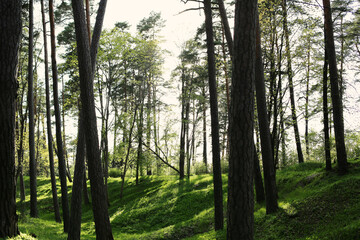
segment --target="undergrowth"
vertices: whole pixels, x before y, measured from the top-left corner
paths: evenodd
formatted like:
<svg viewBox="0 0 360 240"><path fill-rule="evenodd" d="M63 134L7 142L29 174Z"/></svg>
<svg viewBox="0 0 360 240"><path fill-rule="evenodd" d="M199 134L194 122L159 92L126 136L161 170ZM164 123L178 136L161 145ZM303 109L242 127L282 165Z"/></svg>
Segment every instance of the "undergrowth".
<svg viewBox="0 0 360 240"><path fill-rule="evenodd" d="M360 239L360 160L353 160L350 164L349 173L341 177L334 171L326 172L323 165L319 163L306 163L293 166L277 171L277 177L279 201L279 211L274 214L266 215L265 203L255 204L255 239L337 239ZM124 189L123 198L120 198L121 178L109 178L108 185L110 205L109 212L114 239L226 239L226 224L224 230L215 232L213 224L214 211L213 202L213 187L211 175L199 175L180 181L174 176L150 176L142 177L139 184L135 184L135 179L127 179ZM29 179L25 177L26 181L27 196L24 202L17 201L20 235L14 239L19 240L48 239L55 240L66 239L62 224L55 223L52 204L50 179L38 178L38 202L39 218L29 218ZM83 204L81 239L95 239L95 229L91 207ZM227 176L223 174L224 206L224 213L226 213L227 189ZM61 197L60 186L58 184L58 196ZM69 187L69 196L71 200L71 183Z"/></svg>

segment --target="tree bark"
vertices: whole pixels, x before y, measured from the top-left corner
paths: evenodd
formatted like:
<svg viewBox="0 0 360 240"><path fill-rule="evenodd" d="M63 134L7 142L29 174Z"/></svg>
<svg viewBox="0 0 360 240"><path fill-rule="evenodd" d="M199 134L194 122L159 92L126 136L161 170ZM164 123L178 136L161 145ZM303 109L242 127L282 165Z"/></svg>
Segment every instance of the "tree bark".
<svg viewBox="0 0 360 240"><path fill-rule="evenodd" d="M203 83L202 90L202 95L203 99L202 106L203 113L202 117L203 123L203 160L206 170L206 174L208 171L207 153L207 128L206 111L206 101L205 82L205 78Z"/></svg>
<svg viewBox="0 0 360 240"><path fill-rule="evenodd" d="M69 206L67 186L66 165L64 155L64 151L62 139L61 122L61 114L59 105L58 88L58 77L56 57L56 49L55 28L54 13L53 0L49 0L49 17L50 21L51 41L51 53L52 65L53 87L53 93L55 113L56 131L56 139L58 155L59 174L60 178L61 186L61 190L62 210L64 226L64 232L68 232L69 226Z"/></svg>
<svg viewBox="0 0 360 240"><path fill-rule="evenodd" d="M182 75L182 94L181 98L182 104L181 103L182 108L181 115L181 124L180 143L180 150L179 163L180 179L182 179L184 178L185 158L185 134L186 130L185 115L185 106L186 100L185 102L186 89L185 91L186 86L184 76L184 72Z"/></svg>
<svg viewBox="0 0 360 240"><path fill-rule="evenodd" d="M225 7L224 2L223 0L217 0L219 8L219 12L220 14L221 20L224 30L227 43L231 58L233 55L233 40L229 24Z"/></svg>
<svg viewBox="0 0 360 240"><path fill-rule="evenodd" d="M80 106L79 111L80 111L78 125L78 140L77 147L75 168L74 175L74 179L72 191L71 208L70 223L69 227L68 240L75 240L80 239L81 227L81 218L82 188L84 187L85 165L85 139L84 122L81 108Z"/></svg>
<svg viewBox="0 0 360 240"><path fill-rule="evenodd" d="M215 217L215 230L223 229L223 200L222 183L221 168L220 155L219 132L218 107L217 95L216 76L215 56L214 43L214 38L212 17L211 2L210 0L205 0L204 3L205 18L207 51L208 63L208 74L209 82L210 102L211 124L212 146L213 168L214 195Z"/></svg>
<svg viewBox="0 0 360 240"><path fill-rule="evenodd" d="M328 65L327 52L326 48L325 48L323 72L323 116L324 130L323 128L324 134L324 141L325 139L324 146L325 154L326 170L329 171L332 169L331 162L331 149L329 131L329 119L328 98Z"/></svg>
<svg viewBox="0 0 360 240"><path fill-rule="evenodd" d="M329 0L323 0L324 12L324 20L326 40L326 47L328 55L328 59L330 76L331 94L333 109L333 116L335 136L337 157L338 165L338 170L339 174L344 174L348 172L347 156L344 137L344 130L343 109L341 96L339 88L339 81L338 76L336 55L334 42L333 25L331 13L331 8Z"/></svg>
<svg viewBox="0 0 360 240"><path fill-rule="evenodd" d="M37 166L35 155L35 141L34 110L34 94L33 90L34 86L33 79L33 23L33 0L29 0L29 36L28 59L28 98L29 120L29 158L30 190L30 216L36 218L38 217L37 202L37 187L36 174L37 176L36 169L37 171L36 164Z"/></svg>
<svg viewBox="0 0 360 240"><path fill-rule="evenodd" d="M59 207L58 201L56 181L54 163L54 154L52 142L53 141L52 137L51 124L50 93L49 74L48 60L47 39L47 35L45 13L43 0L41 0L41 5L42 21L43 27L44 49L44 54L45 72L45 76L46 98L46 105L47 127L48 143L49 159L49 163L51 180L52 190L53 204L55 215L55 222L61 222Z"/></svg>
<svg viewBox="0 0 360 240"><path fill-rule="evenodd" d="M256 42L256 47L255 78L256 96L258 117L260 134L263 166L265 186L266 202L266 211L268 214L276 212L278 208L277 197L277 193L274 164L273 151L271 140L270 131L268 120L267 108L266 103L266 97L263 65L262 58L261 42L260 31L259 18L257 13Z"/></svg>
<svg viewBox="0 0 360 240"><path fill-rule="evenodd" d="M15 124L16 96L18 86L16 72L17 74L18 55L21 32L21 0L8 0L0 2L0 86L0 143L0 190L1 194L0 201L0 238L13 237L19 234L18 227L18 218L16 212L16 195L15 174Z"/></svg>
<svg viewBox="0 0 360 240"><path fill-rule="evenodd" d="M309 90L310 84L310 67L311 61L310 63L311 55L311 41L310 36L308 36L307 49L307 61L306 80L306 84L305 103L305 139L306 153L306 157L308 161L310 158L309 136L309 104L310 88Z"/></svg>
<svg viewBox="0 0 360 240"><path fill-rule="evenodd" d="M229 130L230 136L229 174L228 193L228 208L227 239L253 239L254 233L253 227L254 223L254 194L253 186L254 142L253 137L254 123L254 94L256 38L256 18L257 0L239 0L235 2L235 15L233 68Z"/></svg>
<svg viewBox="0 0 360 240"><path fill-rule="evenodd" d="M256 197L256 202L259 203L263 202L265 199L265 193L264 188L261 171L260 167L259 158L256 149L254 145L254 178Z"/></svg>
<svg viewBox="0 0 360 240"><path fill-rule="evenodd" d="M96 235L97 239L106 240L113 239L113 237L108 212L108 207L105 194L98 137L94 97L93 84L97 48L99 41L107 0L102 0L99 5L99 8L90 50L88 35L86 25L83 1L72 0L73 11L78 51L78 56L80 76L81 95L82 105L85 122L86 148L87 154L92 197L92 202L94 215Z"/></svg>
<svg viewBox="0 0 360 240"><path fill-rule="evenodd" d="M301 145L300 135L299 132L297 118L296 111L295 96L294 92L293 75L292 66L291 55L289 37L289 32L287 22L287 0L283 0L282 8L283 10L283 26L284 30L286 47L287 63L287 71L289 83L290 99L291 103L292 123L294 130L296 144L298 156L298 162L303 164L304 160Z"/></svg>

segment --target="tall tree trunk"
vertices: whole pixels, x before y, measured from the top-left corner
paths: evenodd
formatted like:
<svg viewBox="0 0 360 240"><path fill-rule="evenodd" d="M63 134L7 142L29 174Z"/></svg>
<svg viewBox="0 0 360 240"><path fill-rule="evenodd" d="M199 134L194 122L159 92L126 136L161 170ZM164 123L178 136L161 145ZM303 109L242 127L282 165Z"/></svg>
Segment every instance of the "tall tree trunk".
<svg viewBox="0 0 360 240"><path fill-rule="evenodd" d="M265 199L265 194L262 177L259 159L256 149L254 145L254 178L256 197L256 202L259 203L263 202Z"/></svg>
<svg viewBox="0 0 360 240"><path fill-rule="evenodd" d="M122 180L120 192L120 198L124 197L123 196L123 192L125 179L127 170L127 166L129 158L131 148L132 140L133 129L135 124L136 119L137 111L139 105L136 105L135 108L133 120L129 131L128 141L128 145L126 153L126 155L124 163L124 168L123 173L121 176Z"/></svg>
<svg viewBox="0 0 360 240"><path fill-rule="evenodd" d="M45 13L43 0L41 0L41 5L42 21L43 27L44 49L44 54L45 72L45 76L46 98L46 105L47 127L48 143L49 159L49 163L51 180L52 190L53 204L55 215L55 222L61 222L59 207L58 201L56 181L54 163L54 154L52 142L53 141L52 137L51 124L50 93L49 74L48 60L47 39L47 35Z"/></svg>
<svg viewBox="0 0 360 240"><path fill-rule="evenodd" d="M18 225L18 218L16 212L16 196L15 173L15 122L16 100L17 90L18 86L17 81L17 70L19 46L21 35L21 0L13 0L11 1L0 1L0 8L0 86L0 143L1 141L0 150L0 190L1 194L0 201L0 238L13 237L19 234Z"/></svg>
<svg viewBox="0 0 360 240"><path fill-rule="evenodd" d="M150 146L151 136L151 124L152 100L152 89L151 84L152 86L151 79L151 74L149 74L149 77L147 81L147 92L146 117L146 142L147 146ZM147 161L146 166L147 175L152 175L151 162Z"/></svg>
<svg viewBox="0 0 360 240"><path fill-rule="evenodd" d="M202 88L202 92L203 100L202 104L203 116L202 115L203 121L203 160L206 170L207 173L208 171L207 153L207 128L206 111L206 100L205 83L205 78L204 81Z"/></svg>
<svg viewBox="0 0 360 240"><path fill-rule="evenodd" d="M328 57L326 47L325 50L324 58L323 75L323 116L324 130L323 128L324 134L324 146L325 154L326 170L329 171L332 169L331 162L331 149L329 131L329 119L328 98Z"/></svg>
<svg viewBox="0 0 360 240"><path fill-rule="evenodd" d="M68 240L73 240L80 239L81 227L81 209L82 197L81 199L82 191L83 186L84 188L85 164L85 136L83 114L80 106L78 111L80 111L79 115L78 126L78 137L75 168L74 175L74 179L72 191L71 208L70 223L69 227Z"/></svg>
<svg viewBox="0 0 360 240"><path fill-rule="evenodd" d="M282 8L283 12L283 26L284 30L286 47L287 63L287 72L289 83L290 99L291 103L292 123L294 130L296 144L298 157L298 162L303 164L304 160L301 145L300 135L299 132L297 118L296 112L295 97L294 91L293 76L292 65L291 56L291 52L289 38L289 32L287 22L287 0L283 0Z"/></svg>
<svg viewBox="0 0 360 240"><path fill-rule="evenodd" d="M210 0L205 0L204 3L205 18L206 36L208 64L208 72L209 84L210 100L211 122L212 147L214 188L214 195L215 217L215 230L223 229L223 202L222 183L221 168L220 155L219 132L218 109L216 78L215 54L214 45L214 38L212 17L211 2Z"/></svg>
<svg viewBox="0 0 360 240"><path fill-rule="evenodd" d="M88 161L90 183L91 185L91 192L96 234L97 239L109 240L113 239L111 227L108 212L108 207L105 194L98 137L97 128L95 107L93 87L94 72L96 61L97 49L99 42L107 0L101 0L100 2L92 40L90 49L87 30L85 21L85 17L83 1L72 0L73 11L77 43L80 78L81 96L83 112L85 121L86 149Z"/></svg>
<svg viewBox="0 0 360 240"><path fill-rule="evenodd" d="M273 151L268 120L266 101L266 97L263 64L262 57L260 30L259 20L257 16L256 39L256 45L255 78L256 96L258 117L260 134L263 166L265 186L266 202L266 211L268 214L276 212L278 208L277 197L277 193L274 164Z"/></svg>
<svg viewBox="0 0 360 240"><path fill-rule="evenodd" d="M143 155L143 151L142 147L143 143L143 129L144 109L144 105L145 93L144 91L145 85L143 89L140 85L139 92L140 109L140 113L138 121L138 147L137 151L136 170L136 185L138 185L139 181L139 175L143 174L142 173Z"/></svg>
<svg viewBox="0 0 360 240"><path fill-rule="evenodd" d="M219 8L219 12L220 14L221 20L225 34L225 35L227 42L229 52L231 57L233 56L233 41L231 32L227 16L225 5L223 0L217 0Z"/></svg>
<svg viewBox="0 0 360 240"><path fill-rule="evenodd" d="M233 69L229 129L230 135L229 177L228 190L228 208L227 239L253 239L254 233L253 227L254 223L254 194L253 186L254 142L253 138L254 122L254 94L256 38L256 18L257 0L244 0L235 2L235 13Z"/></svg>
<svg viewBox="0 0 360 240"><path fill-rule="evenodd" d="M183 179L184 177L185 157L185 134L186 130L185 115L186 103L185 99L186 91L186 87L185 83L184 74L182 74L182 94L181 98L182 104L181 103L182 108L181 115L181 124L180 143L180 150L179 163L180 179Z"/></svg>
<svg viewBox="0 0 360 240"><path fill-rule="evenodd" d="M346 147L345 148L343 113L341 94L340 95L336 56L335 50L333 30L333 25L331 13L331 8L329 0L323 0L324 10L324 21L326 38L326 47L328 55L331 89L331 94L333 109L333 116L334 126L336 145L338 168L339 174L343 174L347 173L348 169Z"/></svg>
<svg viewBox="0 0 360 240"><path fill-rule="evenodd" d="M62 121L63 136L62 134L63 140L64 156L66 164L66 175L70 183L71 181L72 183L72 179L70 171L69 160L68 153L67 149L66 144L65 119L65 110L64 106L65 102L65 98L64 91L65 87L64 83L64 79L62 77L62 89L63 89L61 94L62 96L62 107L61 111Z"/></svg>
<svg viewBox="0 0 360 240"><path fill-rule="evenodd" d="M35 137L34 130L35 132L34 121L34 94L33 87L34 89L33 72L33 13L33 0L29 0L29 31L28 64L28 97L29 119L29 152L30 190L30 216L36 218L38 217L37 202L37 184L36 177L37 165L35 155Z"/></svg>
<svg viewBox="0 0 360 240"><path fill-rule="evenodd" d="M278 74L278 82L277 87L278 97L278 101L276 109L274 111L274 117L272 135L272 140L274 152L275 172L276 174L276 169L280 166L279 155L281 130L281 126L282 122L278 123L278 117L280 114L280 120L283 113L282 110L283 108L282 103L283 105L283 100L282 79L282 56L283 42L284 34L281 35L281 36L280 47L278 44L278 40L276 41L277 53L278 59L277 57L278 64L277 68Z"/></svg>
<svg viewBox="0 0 360 240"><path fill-rule="evenodd" d="M311 44L310 37L308 37L307 59L306 81L306 85L305 102L305 139L306 153L306 157L308 161L310 157L309 137L309 100L310 92L309 94L310 88L309 90L310 80L310 66L311 48Z"/></svg>
<svg viewBox="0 0 360 240"><path fill-rule="evenodd" d="M23 113L23 103L25 90L25 86L24 86L20 94L20 101L18 98L18 103L16 108L18 111L18 124L20 128L19 133L19 147L17 151L18 165L18 167L16 175L16 180L18 175L19 176L19 180L20 196L21 201L25 201L25 186L23 176L23 169L24 147L24 134L26 127L26 122L28 111L28 105L26 108L25 113ZM21 71L21 63L17 72L20 73Z"/></svg>
<svg viewBox="0 0 360 240"><path fill-rule="evenodd" d="M53 87L53 93L55 113L56 131L56 138L58 154L59 173L61 185L61 190L62 208L64 227L64 232L68 232L69 226L69 207L67 187L66 172L66 166L65 162L63 145L62 141L61 120L61 116L59 104L58 91L58 78L56 56L56 49L55 28L54 13L53 0L49 0L49 13L51 36L51 53L52 65Z"/></svg>
<svg viewBox="0 0 360 240"><path fill-rule="evenodd" d="M189 119L190 111L190 93L188 92L189 95L186 96L186 105L185 112L186 110L185 116L186 114L185 123L185 128L186 148L185 146L186 151L185 155L186 157L187 173L188 179L190 176L190 142L189 135L190 117ZM190 85L191 87L191 82Z"/></svg>

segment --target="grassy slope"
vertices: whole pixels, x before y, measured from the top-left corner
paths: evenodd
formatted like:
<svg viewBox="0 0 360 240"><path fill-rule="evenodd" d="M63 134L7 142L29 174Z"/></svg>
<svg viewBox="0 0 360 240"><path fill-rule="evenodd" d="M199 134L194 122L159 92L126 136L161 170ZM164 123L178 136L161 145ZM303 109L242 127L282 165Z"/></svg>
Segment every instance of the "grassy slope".
<svg viewBox="0 0 360 240"><path fill-rule="evenodd" d="M277 214L265 215L265 205L255 204L255 239L360 239L360 161L352 163L349 175L340 177L334 172L327 173L321 168L322 164L306 163L299 166L294 166L278 172L279 201L281 208ZM124 198L119 200L119 193L120 179L114 178L109 180L110 215L114 237L116 239L225 239L225 231L215 232L213 228L212 177L208 175L194 176L182 182L173 177L142 177L140 185L136 186L133 178L129 179L125 185ZM54 222L51 207L51 186L49 180L41 178L38 181L38 194L39 219L29 219L29 197L28 193L25 203L18 202L18 211L20 216L19 227L23 235L16 239L33 239L30 235L35 234L38 239L66 239L66 235L62 233L62 225ZM91 206L83 206L82 239L95 239L94 225L92 221ZM227 181L225 175L223 179L224 199L226 203Z"/></svg>

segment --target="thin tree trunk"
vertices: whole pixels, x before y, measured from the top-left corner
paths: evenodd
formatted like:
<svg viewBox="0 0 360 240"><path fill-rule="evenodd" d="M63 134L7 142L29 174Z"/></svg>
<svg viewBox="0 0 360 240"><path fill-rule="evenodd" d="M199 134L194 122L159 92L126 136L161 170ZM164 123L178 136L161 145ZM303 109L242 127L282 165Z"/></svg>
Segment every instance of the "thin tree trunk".
<svg viewBox="0 0 360 240"><path fill-rule="evenodd" d="M34 86L33 79L33 23L33 0L29 0L29 31L28 64L28 91L29 125L29 149L30 187L30 216L36 218L38 217L37 202L37 182L36 177L37 175L36 170L37 172L35 153L34 115L34 94L33 90Z"/></svg>
<svg viewBox="0 0 360 240"><path fill-rule="evenodd" d="M19 177L20 197L21 201L25 201L25 186L23 176L23 168L24 148L24 134L26 126L26 122L28 111L28 106L26 107L25 114L22 113L23 109L23 99L25 90L25 86L24 86L21 93L21 98L20 102L21 102L20 106L17 106L17 110L19 110L19 123L20 127L19 140L20 140L17 158L18 158L18 166L17 175L19 175ZM20 71L19 69L18 74Z"/></svg>
<svg viewBox="0 0 360 240"><path fill-rule="evenodd" d="M217 0L219 8L219 12L220 14L221 20L224 30L228 46L228 48L231 58L233 55L233 41L231 32L229 24L225 7L224 2L223 0Z"/></svg>
<svg viewBox="0 0 360 240"><path fill-rule="evenodd" d="M264 188L261 171L259 159L256 149L254 145L254 178L256 197L256 202L259 203L263 202L265 199L265 193Z"/></svg>
<svg viewBox="0 0 360 240"><path fill-rule="evenodd" d="M189 119L190 111L190 94L186 96L186 107L185 112L186 110L185 116L186 114L185 123L185 129L186 147L186 152L185 157L186 155L187 174L188 178L190 177L190 142L189 135L190 117ZM190 85L191 87L191 82Z"/></svg>
<svg viewBox="0 0 360 240"><path fill-rule="evenodd" d="M136 185L140 184L139 183L139 175L141 175L142 174L143 154L142 144L143 140L143 129L144 101L145 96L144 91L144 89L140 86L139 92L140 96L139 95L141 108L139 117L138 122L138 147L137 152L136 171Z"/></svg>
<svg viewBox="0 0 360 240"><path fill-rule="evenodd" d="M211 4L211 0L204 0L205 22L207 42L208 71L210 99L211 121L212 149L213 162L214 194L215 218L215 230L223 229L223 204L222 181L221 170L220 155L219 132L218 110L216 78L215 56L214 43L214 39Z"/></svg>
<svg viewBox="0 0 360 240"><path fill-rule="evenodd" d="M133 120L130 128L129 135L128 139L129 139L126 155L126 157L124 163L124 170L122 176L121 175L122 180L120 192L120 198L124 197L123 196L123 192L125 179L127 170L127 166L129 158L132 141L132 137L134 125L135 125L136 117L138 106L138 104L135 108L135 110Z"/></svg>
<svg viewBox="0 0 360 240"><path fill-rule="evenodd" d="M329 119L328 98L328 57L326 47L325 50L324 58L323 75L323 109L324 137L324 148L325 152L326 170L329 171L332 169L331 162L331 149L329 131Z"/></svg>
<svg viewBox="0 0 360 240"><path fill-rule="evenodd" d="M78 130L78 139L76 157L73 186L72 191L71 208L70 223L69 227L68 240L75 240L80 239L81 227L81 209L82 197L81 199L82 191L83 186L84 188L85 164L85 136L83 114L80 106L79 111L81 112L79 113Z"/></svg>
<svg viewBox="0 0 360 240"><path fill-rule="evenodd" d="M55 222L61 222L59 207L57 192L54 163L54 154L52 142L51 120L50 97L49 71L48 62L47 38L47 36L45 13L43 0L41 0L41 5L42 21L43 26L44 48L44 54L45 72L45 76L46 98L46 105L47 127L48 143L49 159L49 163L51 180L52 190L53 204L55 215Z"/></svg>
<svg viewBox="0 0 360 240"><path fill-rule="evenodd" d="M336 148L339 174L344 174L348 172L347 156L345 144L343 114L342 102L341 95L339 88L339 81L338 76L336 55L335 50L332 19L330 1L328 0L323 0L324 10L324 21L326 38L326 47L328 55L328 59L330 76L331 90L331 94L333 109L333 116L335 136L336 144Z"/></svg>
<svg viewBox="0 0 360 240"><path fill-rule="evenodd" d="M310 92L309 94L310 88L309 90L310 80L310 65L311 45L310 36L308 39L307 59L306 81L306 85L305 102L305 135L306 155L308 161L310 157L309 137L309 100Z"/></svg>
<svg viewBox="0 0 360 240"><path fill-rule="evenodd" d="M182 78L182 94L181 98L182 104L181 103L182 108L181 115L181 124L180 143L180 150L179 163L180 179L183 179L184 177L185 156L185 134L186 130L185 115L185 96L186 92L185 87L185 80L183 75Z"/></svg>
<svg viewBox="0 0 360 240"><path fill-rule="evenodd" d="M14 237L19 234L18 225L18 217L16 213L16 196L15 173L15 123L16 101L17 90L18 86L17 81L17 74L18 54L21 35L21 0L14 0L12 1L0 1L0 8L0 86L0 140L2 144L0 146L0 191L1 195L0 200L0 238Z"/></svg>
<svg viewBox="0 0 360 240"><path fill-rule="evenodd" d="M204 80L203 86L202 88L203 104L203 160L206 170L206 174L208 171L207 154L207 133L206 108L206 101L205 84L205 78Z"/></svg>
<svg viewBox="0 0 360 240"><path fill-rule="evenodd" d="M64 83L64 79L62 78L62 99L62 108L61 112L62 118L63 140L64 156L66 164L66 175L68 179L69 182L72 182L72 179L70 171L69 160L68 153L66 145L66 140L65 123L65 110L64 106L65 102L64 90L65 88Z"/></svg>
<svg viewBox="0 0 360 240"><path fill-rule="evenodd" d="M53 93L55 113L56 131L56 138L58 155L59 169L59 173L61 185L61 190L62 208L64 227L64 232L68 232L69 226L69 207L67 187L66 174L66 166L65 162L63 145L62 141L61 120L58 93L58 78L56 58L56 47L55 30L54 13L53 0L49 0L49 16L50 20L51 40L51 53L52 65L53 87Z"/></svg>
<svg viewBox="0 0 360 240"><path fill-rule="evenodd" d="M255 78L256 96L258 117L260 134L263 166L265 186L266 202L266 210L267 214L273 213L277 211L278 207L277 198L277 189L276 184L274 163L273 152L271 141L270 131L269 127L266 102L266 97L264 76L264 72L262 60L261 39L260 34L260 30L259 19L257 19L256 34L256 49Z"/></svg>
<svg viewBox="0 0 360 240"><path fill-rule="evenodd" d="M254 124L254 94L256 38L256 18L257 0L244 0L235 2L235 13L233 69L229 128L230 136L229 174L228 191L228 204L227 239L241 239L245 240L249 239L253 239L254 233L254 192L253 177L254 171L253 167L254 163L254 142L253 138Z"/></svg>
<svg viewBox="0 0 360 240"><path fill-rule="evenodd" d="M283 23L285 38L286 45L287 65L287 71L289 83L290 99L291 103L292 123L294 130L296 144L298 157L298 162L303 164L304 160L301 145L300 135L299 132L297 118L296 112L295 97L294 91L293 76L290 45L289 38L289 32L287 24L287 0L283 0L282 8L283 10Z"/></svg>
<svg viewBox="0 0 360 240"><path fill-rule="evenodd" d="M85 168L83 182L83 198L84 204L89 205L87 204L91 204L90 203L88 192L87 185L86 168L86 165L85 163ZM86 145L85 147L85 153L86 151Z"/></svg>
<svg viewBox="0 0 360 240"><path fill-rule="evenodd" d="M99 146L97 128L95 107L93 87L94 71L96 63L96 55L100 37L107 0L101 0L100 2L92 40L90 49L88 35L85 20L83 1L72 0L73 11L77 43L80 77L81 95L82 105L85 122L86 147L88 162L92 201L97 239L106 240L111 240L113 239L111 227L108 213L108 209L104 187L100 153Z"/></svg>

